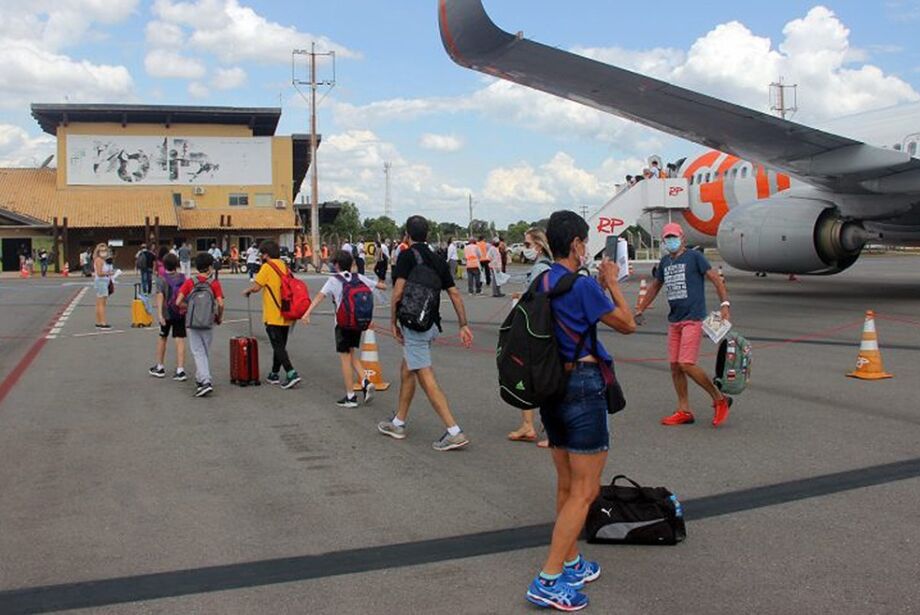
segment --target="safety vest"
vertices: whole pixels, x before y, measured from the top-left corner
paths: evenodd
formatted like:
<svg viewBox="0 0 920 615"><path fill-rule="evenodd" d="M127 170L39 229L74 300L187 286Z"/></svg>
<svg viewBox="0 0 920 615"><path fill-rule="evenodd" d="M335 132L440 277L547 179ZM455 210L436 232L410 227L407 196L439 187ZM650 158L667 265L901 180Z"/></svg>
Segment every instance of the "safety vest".
<svg viewBox="0 0 920 615"><path fill-rule="evenodd" d="M486 241L479 241L477 245L479 253L479 261L489 262L490 260L488 253L488 247Z"/></svg>
<svg viewBox="0 0 920 615"><path fill-rule="evenodd" d="M464 249L464 254L466 258L466 268L471 269L478 269L480 265L479 260L479 247L474 244L468 244Z"/></svg>

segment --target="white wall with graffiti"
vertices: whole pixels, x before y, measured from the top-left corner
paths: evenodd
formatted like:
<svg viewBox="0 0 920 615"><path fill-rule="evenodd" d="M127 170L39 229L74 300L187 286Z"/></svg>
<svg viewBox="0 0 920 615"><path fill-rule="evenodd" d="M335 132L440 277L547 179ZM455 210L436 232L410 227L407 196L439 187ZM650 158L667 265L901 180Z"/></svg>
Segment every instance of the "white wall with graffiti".
<svg viewBox="0 0 920 615"><path fill-rule="evenodd" d="M67 135L67 181L69 185L123 186L128 185L272 185L271 137L240 138L222 137Z"/></svg>

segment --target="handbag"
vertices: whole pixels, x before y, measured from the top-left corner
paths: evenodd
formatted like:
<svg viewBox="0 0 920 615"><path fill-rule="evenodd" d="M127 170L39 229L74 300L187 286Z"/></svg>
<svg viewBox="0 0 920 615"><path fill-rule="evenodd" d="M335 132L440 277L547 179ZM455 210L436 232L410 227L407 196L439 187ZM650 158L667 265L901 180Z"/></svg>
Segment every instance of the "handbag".
<svg viewBox="0 0 920 615"><path fill-rule="evenodd" d="M600 493L589 509L584 529L588 542L608 544L674 545L687 538L682 505L674 494L664 487L644 487L624 475L616 475L608 486L602 486ZM630 485L622 486L616 484L621 478Z"/></svg>
<svg viewBox="0 0 920 615"><path fill-rule="evenodd" d="M109 296L113 295L115 291L115 287L113 279L109 279L108 284L108 294Z"/></svg>

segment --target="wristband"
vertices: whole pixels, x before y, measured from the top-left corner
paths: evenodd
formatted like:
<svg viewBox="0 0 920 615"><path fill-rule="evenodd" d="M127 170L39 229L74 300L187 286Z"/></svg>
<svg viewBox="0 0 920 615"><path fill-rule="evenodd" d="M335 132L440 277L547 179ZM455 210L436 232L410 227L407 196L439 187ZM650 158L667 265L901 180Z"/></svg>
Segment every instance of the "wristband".
<svg viewBox="0 0 920 615"><path fill-rule="evenodd" d="M720 305L720 307L730 307L731 305L732 304L728 301L723 301Z"/></svg>
<svg viewBox="0 0 920 615"><path fill-rule="evenodd" d="M462 323L458 323L458 327L462 329L463 328L468 326L468 323L466 322Z"/></svg>

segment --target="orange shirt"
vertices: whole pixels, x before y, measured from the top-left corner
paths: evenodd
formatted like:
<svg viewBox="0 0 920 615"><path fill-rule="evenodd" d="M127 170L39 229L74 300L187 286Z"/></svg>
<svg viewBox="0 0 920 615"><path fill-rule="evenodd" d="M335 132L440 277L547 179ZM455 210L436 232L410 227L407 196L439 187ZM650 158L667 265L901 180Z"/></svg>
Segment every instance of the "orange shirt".
<svg viewBox="0 0 920 615"><path fill-rule="evenodd" d="M328 247L324 245L321 250L322 259L327 261L329 253L328 248Z"/></svg>
<svg viewBox="0 0 920 615"><path fill-rule="evenodd" d="M294 254L295 258L300 259L302 256L301 246L295 246Z"/></svg>
<svg viewBox="0 0 920 615"><path fill-rule="evenodd" d="M308 244L304 244L304 254L306 258L312 258L313 254L312 247Z"/></svg>

